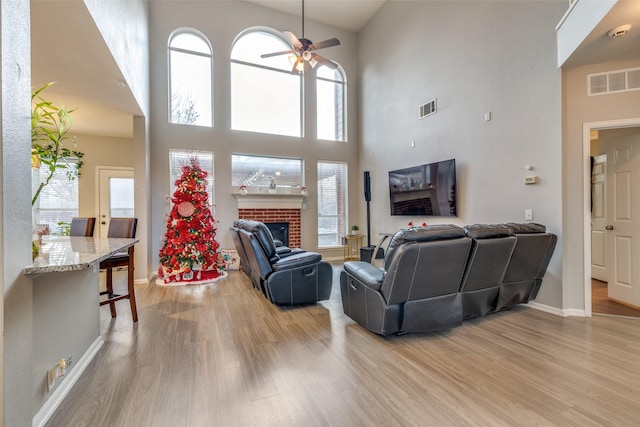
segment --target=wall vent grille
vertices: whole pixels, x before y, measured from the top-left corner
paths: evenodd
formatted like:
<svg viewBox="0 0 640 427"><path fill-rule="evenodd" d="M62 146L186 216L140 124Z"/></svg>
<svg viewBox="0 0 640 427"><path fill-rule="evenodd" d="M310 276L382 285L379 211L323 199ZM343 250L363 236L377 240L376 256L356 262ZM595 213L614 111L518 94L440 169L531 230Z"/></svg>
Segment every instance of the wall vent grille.
<svg viewBox="0 0 640 427"><path fill-rule="evenodd" d="M625 92L636 90L640 90L640 68L618 70L601 73L589 74L587 76L588 96Z"/></svg>
<svg viewBox="0 0 640 427"><path fill-rule="evenodd" d="M419 110L419 118L421 119L433 114L436 113L437 109L437 103L435 97L434 99L422 105L420 105Z"/></svg>

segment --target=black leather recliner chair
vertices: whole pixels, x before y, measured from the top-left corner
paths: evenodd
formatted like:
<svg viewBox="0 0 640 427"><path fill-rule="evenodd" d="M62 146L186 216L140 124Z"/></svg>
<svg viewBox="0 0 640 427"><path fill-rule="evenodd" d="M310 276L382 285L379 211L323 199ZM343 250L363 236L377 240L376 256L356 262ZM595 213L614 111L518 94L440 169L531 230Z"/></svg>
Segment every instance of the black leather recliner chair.
<svg viewBox="0 0 640 427"><path fill-rule="evenodd" d="M557 242L557 236L551 233L547 233L544 225L536 223L507 223L502 225L509 228L516 239L516 244L502 281L495 310L501 310L520 303L526 303L536 298Z"/></svg>
<svg viewBox="0 0 640 427"><path fill-rule="evenodd" d="M459 291L472 242L462 228L452 225L434 225L400 230L391 239L384 260L384 265L381 269L362 261L345 262L340 278L343 307L345 314L372 332L384 335L406 332L422 332L446 329L460 325L463 320L462 299Z"/></svg>
<svg viewBox="0 0 640 427"><path fill-rule="evenodd" d="M324 261L319 253L284 247L276 248L274 239L269 230L263 223L256 221L244 220L234 224L231 231L237 233L245 253L250 271L249 275L255 287L259 288L270 301L278 305L294 305L315 303L319 301L329 299L332 285L332 267L328 262Z"/></svg>
<svg viewBox="0 0 640 427"><path fill-rule="evenodd" d="M472 239L472 247L460 290L462 296L463 314L464 318L480 317L495 310L502 281L516 243L516 238L512 234L511 229L503 225L474 224L464 227L466 235Z"/></svg>

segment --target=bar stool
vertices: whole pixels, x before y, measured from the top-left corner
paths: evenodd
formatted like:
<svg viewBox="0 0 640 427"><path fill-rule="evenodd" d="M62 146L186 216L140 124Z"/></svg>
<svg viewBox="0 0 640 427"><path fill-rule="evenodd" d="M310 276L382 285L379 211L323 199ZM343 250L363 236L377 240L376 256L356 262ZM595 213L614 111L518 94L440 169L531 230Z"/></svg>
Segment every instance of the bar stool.
<svg viewBox="0 0 640 427"><path fill-rule="evenodd" d="M96 217L73 217L71 223L69 236L77 236L92 237L94 232Z"/></svg>
<svg viewBox="0 0 640 427"><path fill-rule="evenodd" d="M106 295L107 299L100 302L100 306L109 304L112 318L116 318L115 302L125 299L129 299L131 308L133 323L138 321L135 297L134 280L134 246L130 246L127 252L117 253L100 262L100 269L106 270L106 291L100 292L100 295ZM135 238L137 225L137 218L111 218L107 234L109 238ZM113 291L113 268L119 267L128 266L128 289L127 294L115 294Z"/></svg>

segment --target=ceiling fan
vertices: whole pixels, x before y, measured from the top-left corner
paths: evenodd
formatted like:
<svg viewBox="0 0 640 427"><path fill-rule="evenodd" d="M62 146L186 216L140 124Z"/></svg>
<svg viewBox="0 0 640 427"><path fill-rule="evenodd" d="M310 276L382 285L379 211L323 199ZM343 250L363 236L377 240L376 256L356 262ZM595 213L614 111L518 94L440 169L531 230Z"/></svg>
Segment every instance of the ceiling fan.
<svg viewBox="0 0 640 427"><path fill-rule="evenodd" d="M319 63L328 67L334 70L339 66L336 63L314 52L319 49L340 45L340 41L336 38L329 39L316 43L304 37L304 0L302 0L302 38L297 38L292 32L286 31L282 32L288 36L294 49L285 51L263 54L260 57L265 58L288 54L288 60L293 64L292 73L298 73L304 71L305 62L308 62L313 68Z"/></svg>

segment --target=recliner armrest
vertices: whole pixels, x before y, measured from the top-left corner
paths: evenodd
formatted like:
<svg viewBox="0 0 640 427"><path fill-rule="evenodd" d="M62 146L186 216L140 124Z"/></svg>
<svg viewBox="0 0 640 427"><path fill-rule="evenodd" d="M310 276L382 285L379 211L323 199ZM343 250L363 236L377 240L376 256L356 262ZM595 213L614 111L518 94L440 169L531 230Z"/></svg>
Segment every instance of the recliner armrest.
<svg viewBox="0 0 640 427"><path fill-rule="evenodd" d="M355 278L360 282L373 290L380 291L384 279L385 273L382 269L378 268L367 262L361 261L350 261L344 263L344 269L347 273Z"/></svg>
<svg viewBox="0 0 640 427"><path fill-rule="evenodd" d="M271 266L274 271L280 271L319 263L322 259L322 257L319 253L313 252L302 252L281 258L272 264Z"/></svg>

